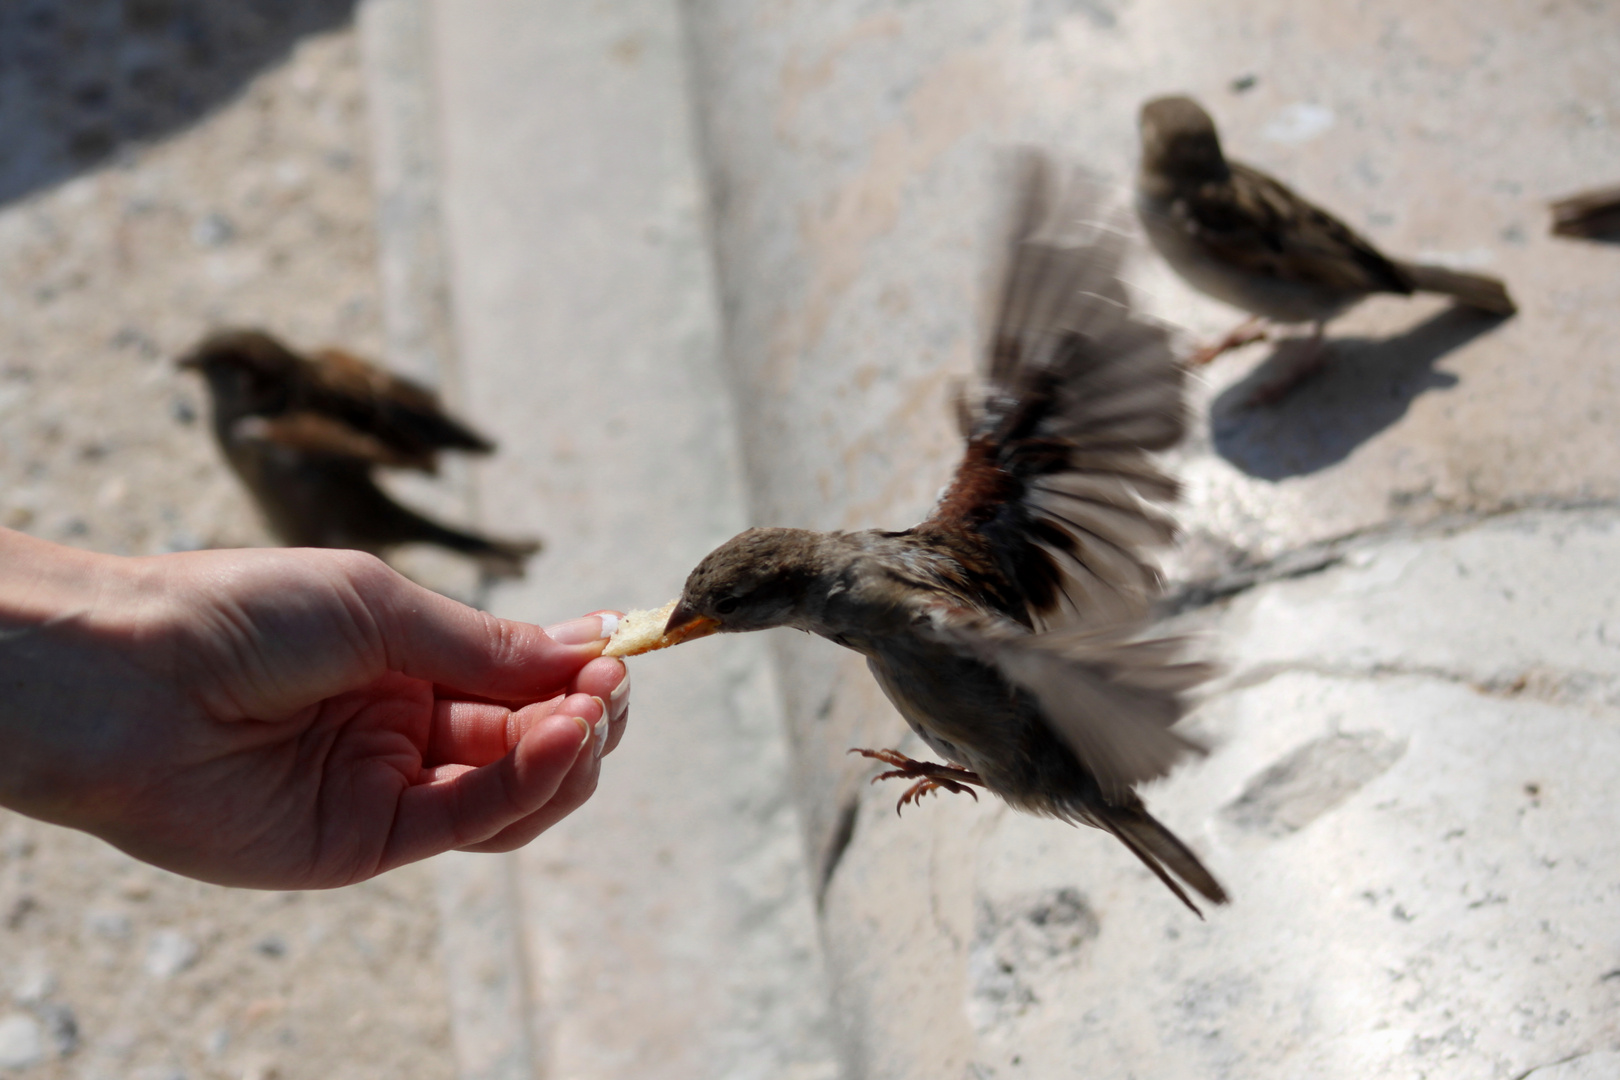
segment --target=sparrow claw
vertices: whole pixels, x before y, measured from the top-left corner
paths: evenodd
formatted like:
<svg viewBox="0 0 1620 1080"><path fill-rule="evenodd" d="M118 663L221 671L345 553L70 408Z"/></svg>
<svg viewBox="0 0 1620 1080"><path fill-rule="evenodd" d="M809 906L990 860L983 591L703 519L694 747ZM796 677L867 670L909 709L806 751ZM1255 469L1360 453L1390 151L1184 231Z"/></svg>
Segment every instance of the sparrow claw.
<svg viewBox="0 0 1620 1080"><path fill-rule="evenodd" d="M906 790L900 797L896 805L897 817L901 815L901 810L903 806L908 804L919 805L921 797L932 792L940 786L932 780L921 780Z"/></svg>
<svg viewBox="0 0 1620 1080"><path fill-rule="evenodd" d="M919 805L921 797L942 788L953 793L967 793L977 802L977 794L968 784L983 786L984 782L975 772L956 766L934 762L917 761L895 751L853 748L847 752L861 755L896 767L872 778L871 783L894 778L917 779L915 783L902 794L896 805L896 812L898 816L906 804Z"/></svg>
<svg viewBox="0 0 1620 1080"><path fill-rule="evenodd" d="M1256 408L1274 404L1291 394L1294 389L1318 373L1325 365L1330 355L1319 329L1317 333L1304 342L1299 351L1279 374L1253 391L1242 403L1242 408Z"/></svg>
<svg viewBox="0 0 1620 1080"><path fill-rule="evenodd" d="M1197 367L1206 365L1224 353L1256 342L1267 340L1269 335L1262 318L1258 316L1249 319L1216 342L1198 349L1184 361L1186 367Z"/></svg>
<svg viewBox="0 0 1620 1080"><path fill-rule="evenodd" d="M920 764L893 750L884 749L878 750L859 748L850 748L846 753L851 754L857 754L895 766L902 769Z"/></svg>

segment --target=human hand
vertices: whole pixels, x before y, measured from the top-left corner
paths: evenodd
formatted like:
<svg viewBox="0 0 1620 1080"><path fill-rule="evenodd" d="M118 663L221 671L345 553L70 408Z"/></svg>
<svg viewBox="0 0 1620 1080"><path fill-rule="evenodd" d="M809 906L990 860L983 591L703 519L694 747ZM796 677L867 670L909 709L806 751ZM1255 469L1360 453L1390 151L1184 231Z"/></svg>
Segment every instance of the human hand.
<svg viewBox="0 0 1620 1080"><path fill-rule="evenodd" d="M370 556L348 551L294 550L213 551L135 559L90 555L9 533L0 539L0 628L0 678L8 688L0 725L8 752L0 766L0 802L27 814L92 832L145 861L204 880L243 887L310 888L349 884L445 850L504 851L523 845L582 804L595 789L600 759L622 736L629 684L622 662L600 657L602 619L589 615L544 632L528 624L496 619L414 585Z"/></svg>

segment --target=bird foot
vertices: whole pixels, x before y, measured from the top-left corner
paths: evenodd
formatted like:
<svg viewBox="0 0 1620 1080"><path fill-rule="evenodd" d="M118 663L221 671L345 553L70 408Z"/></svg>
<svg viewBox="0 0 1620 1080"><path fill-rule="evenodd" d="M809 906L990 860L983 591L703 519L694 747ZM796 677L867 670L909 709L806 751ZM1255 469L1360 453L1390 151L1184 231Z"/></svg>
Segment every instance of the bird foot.
<svg viewBox="0 0 1620 1080"><path fill-rule="evenodd" d="M1216 342L1198 349L1188 357L1184 364L1189 367L1205 366L1224 353L1259 341L1267 340L1269 335L1263 318L1256 316L1246 321Z"/></svg>
<svg viewBox="0 0 1620 1080"><path fill-rule="evenodd" d="M893 750L879 750L852 748L848 753L855 753L896 767L872 778L872 783L891 778L912 778L918 780L901 795L896 805L897 816L906 804L919 804L921 797L941 788L954 793L967 793L977 801L977 794L966 784L984 786L983 780L974 771L946 764L916 761Z"/></svg>
<svg viewBox="0 0 1620 1080"><path fill-rule="evenodd" d="M1320 336L1314 336L1302 345L1299 354L1286 365L1281 372L1252 391L1242 403L1243 408L1255 408L1275 404L1290 394L1300 385L1321 371L1329 358L1329 349Z"/></svg>

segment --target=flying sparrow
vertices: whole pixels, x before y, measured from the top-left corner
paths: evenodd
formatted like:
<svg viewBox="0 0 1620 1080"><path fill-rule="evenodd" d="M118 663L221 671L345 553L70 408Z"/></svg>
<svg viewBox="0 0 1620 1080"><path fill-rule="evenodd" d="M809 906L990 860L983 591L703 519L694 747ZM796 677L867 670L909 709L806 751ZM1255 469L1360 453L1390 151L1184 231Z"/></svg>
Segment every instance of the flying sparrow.
<svg viewBox="0 0 1620 1080"><path fill-rule="evenodd" d="M437 545L473 558L495 576L521 576L525 559L539 549L538 542L490 539L437 523L396 502L375 482L373 468L383 465L433 473L441 450L491 453L494 444L447 414L433 392L346 353L331 349L303 357L262 331L236 329L212 334L179 360L180 366L203 374L212 398L214 433L226 457L258 503L274 533L287 545L360 549L376 553L394 545L417 542Z"/></svg>
<svg viewBox="0 0 1620 1080"><path fill-rule="evenodd" d="M1553 216L1552 234L1585 239L1620 240L1620 185L1587 191L1555 201L1550 206Z"/></svg>
<svg viewBox="0 0 1620 1080"><path fill-rule="evenodd" d="M959 792L982 786L1019 810L1095 826L1113 834L1196 913L1178 879L1217 904L1226 894L1189 848L1148 813L1134 789L1200 748L1171 729L1186 709L1185 692L1208 676L1206 666L1181 661L1177 641L1144 638L1161 582L1145 551L1172 538L1174 524L1150 504L1173 500L1178 487L1148 457L1178 440L1184 431L1183 375L1162 328L1135 317L1117 275L1125 243L1120 221L1087 221L1094 203L1089 184L1031 156L1025 162L983 392L971 406L958 405L967 449L950 485L926 521L906 531L817 532L782 528L750 529L713 551L692 571L665 628L666 643L698 636L788 626L820 635L864 655L879 685L913 730L945 763L915 761L892 750L853 750L894 766L880 776L914 779L896 809L937 788Z"/></svg>
<svg viewBox="0 0 1620 1080"><path fill-rule="evenodd" d="M1371 294L1428 292L1449 295L1463 305L1504 317L1517 310L1501 281L1491 277L1390 259L1336 218L1263 172L1224 157L1214 124L1204 109L1188 97L1174 96L1148 101L1140 113L1141 158L1136 197L1137 212L1150 240L1174 270L1198 290L1255 315L1219 342L1196 353L1188 362L1205 364L1227 350L1266 337L1260 322L1314 323L1313 335L1298 368L1260 393L1262 398L1276 399L1323 362L1322 336L1325 323Z"/></svg>

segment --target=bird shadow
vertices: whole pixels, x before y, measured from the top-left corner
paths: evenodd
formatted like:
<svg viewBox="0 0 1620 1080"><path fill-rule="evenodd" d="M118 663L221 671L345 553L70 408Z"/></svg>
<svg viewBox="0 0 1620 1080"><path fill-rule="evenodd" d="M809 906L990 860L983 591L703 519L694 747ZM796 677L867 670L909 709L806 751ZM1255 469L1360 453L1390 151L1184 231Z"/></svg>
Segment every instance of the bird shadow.
<svg viewBox="0 0 1620 1080"><path fill-rule="evenodd" d="M285 56L302 37L341 26L351 19L357 0L30 0L0 2L0 205L89 170L115 156L121 147L153 140L192 124L241 91L253 77Z"/></svg>
<svg viewBox="0 0 1620 1080"><path fill-rule="evenodd" d="M1211 435L1216 453L1247 475L1273 481L1316 472L1347 458L1358 446L1402 418L1416 397L1430 390L1451 388L1459 382L1457 376L1433 368L1443 356L1497 326L1504 319L1454 305L1400 334L1383 339L1341 338L1324 343L1329 352L1322 369L1272 405L1249 404L1256 393L1299 363L1309 343L1304 339L1285 339L1255 371L1218 395L1211 407Z"/></svg>

